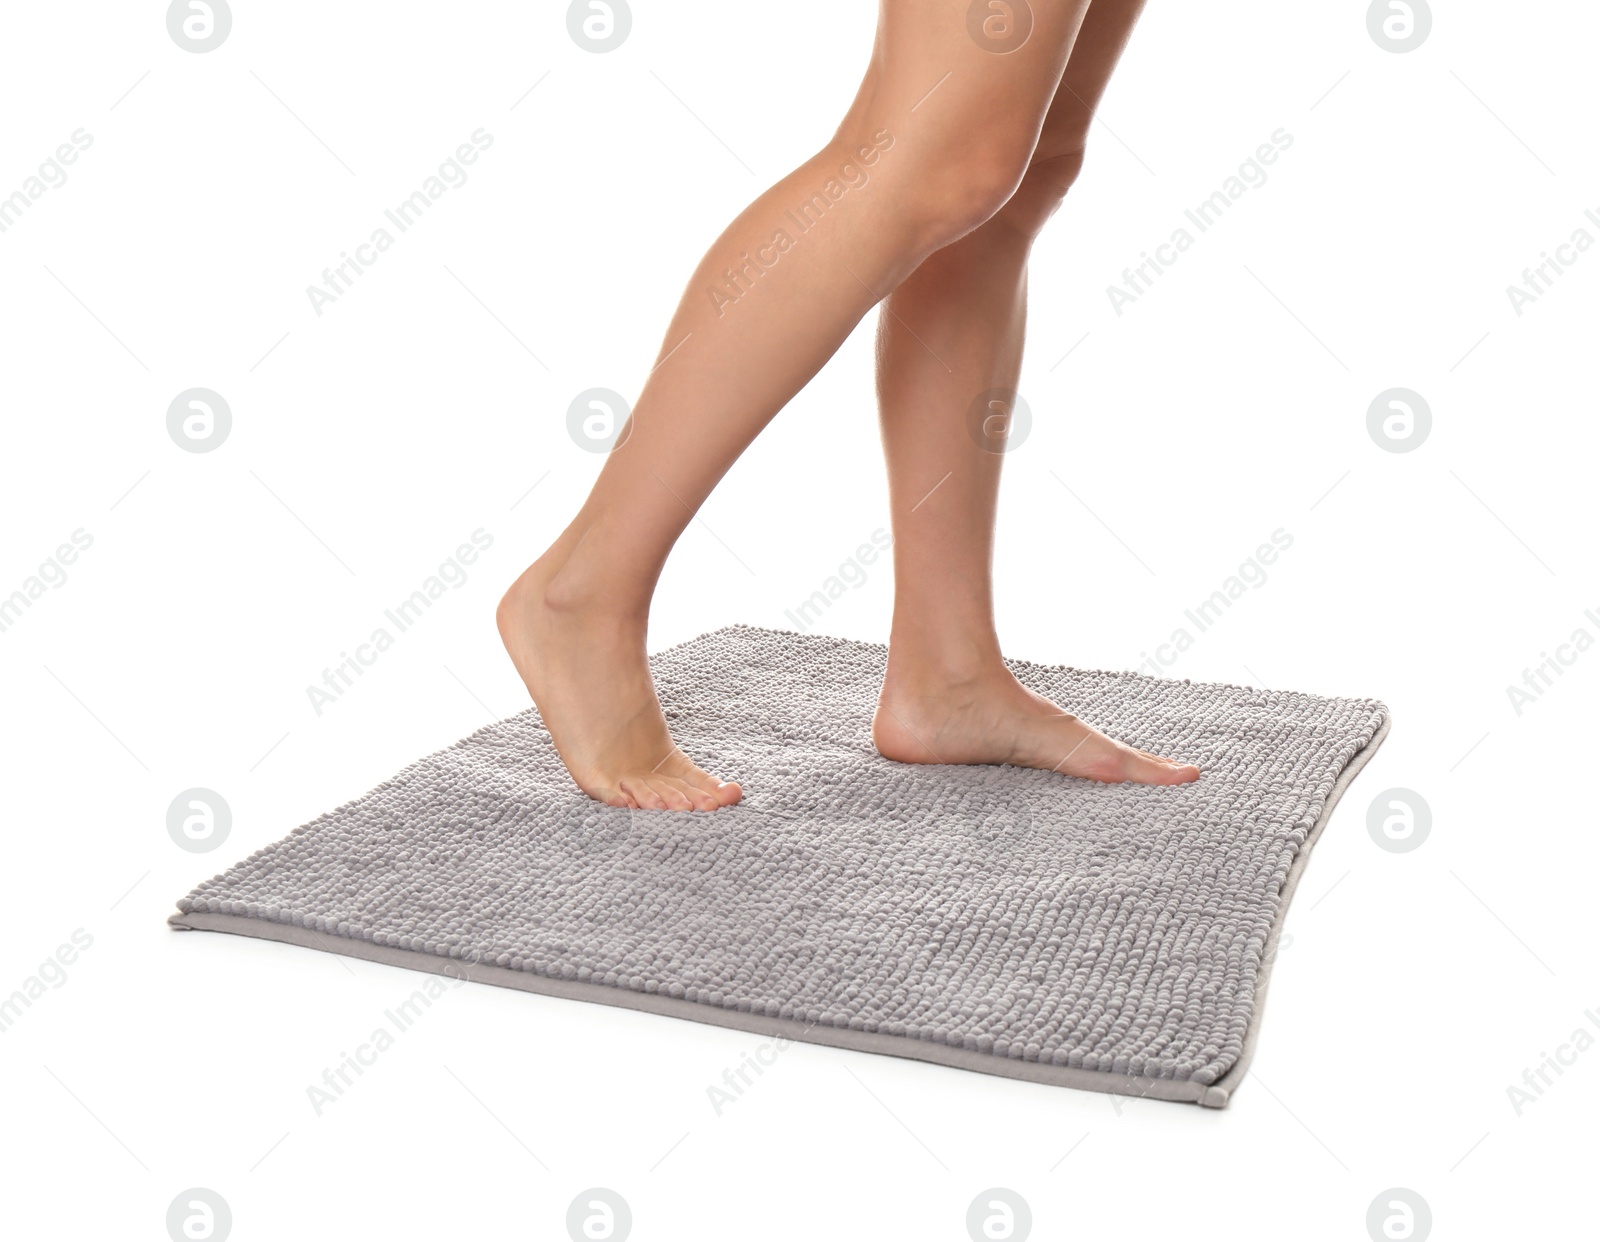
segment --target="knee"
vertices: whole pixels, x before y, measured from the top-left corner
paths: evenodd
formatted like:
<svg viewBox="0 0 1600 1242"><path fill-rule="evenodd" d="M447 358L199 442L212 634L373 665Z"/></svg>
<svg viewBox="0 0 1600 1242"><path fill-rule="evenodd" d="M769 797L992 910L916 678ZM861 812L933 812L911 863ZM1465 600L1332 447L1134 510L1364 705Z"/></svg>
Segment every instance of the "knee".
<svg viewBox="0 0 1600 1242"><path fill-rule="evenodd" d="M947 245L992 220L1032 239L1037 237L1076 181L1084 164L1084 146L1078 143L1055 147L1045 154L1022 142L996 142L968 158L929 161L911 174L910 211L922 242L931 250Z"/></svg>
<svg viewBox="0 0 1600 1242"><path fill-rule="evenodd" d="M1085 152L1081 145L1055 154L1037 158L1030 164L1015 191L994 216L995 220L1032 239L1037 237L1048 220L1060 206L1081 172Z"/></svg>
<svg viewBox="0 0 1600 1242"><path fill-rule="evenodd" d="M1031 144L1022 141L996 139L970 151L934 150L909 169L906 181L905 208L909 225L921 248L931 252L956 240L987 222L1005 207L1023 185L1030 168Z"/></svg>

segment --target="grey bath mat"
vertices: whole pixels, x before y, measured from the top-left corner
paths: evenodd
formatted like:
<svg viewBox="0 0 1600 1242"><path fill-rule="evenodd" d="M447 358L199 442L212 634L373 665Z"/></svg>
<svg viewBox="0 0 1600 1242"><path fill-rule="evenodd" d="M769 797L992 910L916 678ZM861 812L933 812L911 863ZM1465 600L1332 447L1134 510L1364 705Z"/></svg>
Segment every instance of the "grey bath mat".
<svg viewBox="0 0 1600 1242"><path fill-rule="evenodd" d="M634 812L597 805L571 786L534 709L489 726L243 860L180 900L172 926L243 934L563 997L619 1005L751 1031L1074 1087L1224 1107L1248 1066L1284 911L1312 848L1343 790L1387 734L1389 713L1379 702L1013 663L1019 679L1102 729L1140 748L1200 764L1202 779L1182 787L1107 786L1031 769L896 765L873 750L868 727L886 655L883 646L737 626L705 635L653 658L659 689L678 743L698 762L743 783L744 802L713 814Z"/></svg>

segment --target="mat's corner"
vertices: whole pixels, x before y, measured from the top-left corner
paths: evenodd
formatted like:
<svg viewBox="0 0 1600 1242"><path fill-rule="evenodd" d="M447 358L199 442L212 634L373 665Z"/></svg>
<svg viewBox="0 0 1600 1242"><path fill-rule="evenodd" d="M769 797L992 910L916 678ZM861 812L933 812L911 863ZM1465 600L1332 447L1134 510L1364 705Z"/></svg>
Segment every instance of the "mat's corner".
<svg viewBox="0 0 1600 1242"><path fill-rule="evenodd" d="M189 921L189 915L181 909L171 914L166 921L167 925L174 930L197 930L196 925Z"/></svg>
<svg viewBox="0 0 1600 1242"><path fill-rule="evenodd" d="M1197 1101L1201 1107L1218 1110L1225 1109L1231 1100L1231 1089L1218 1085L1213 1085L1206 1088Z"/></svg>

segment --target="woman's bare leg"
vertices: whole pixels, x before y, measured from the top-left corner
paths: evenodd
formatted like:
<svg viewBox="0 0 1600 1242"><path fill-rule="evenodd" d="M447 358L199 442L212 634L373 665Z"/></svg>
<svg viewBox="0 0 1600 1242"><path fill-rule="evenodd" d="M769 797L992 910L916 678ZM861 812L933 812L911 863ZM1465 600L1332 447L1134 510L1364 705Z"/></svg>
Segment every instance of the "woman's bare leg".
<svg viewBox="0 0 1600 1242"><path fill-rule="evenodd" d="M880 321L878 352L879 395L894 527L895 609L887 673L874 723L874 739L884 755L909 763L1013 763L1107 781L1179 783L1197 778L1198 768L1145 754L1114 741L1017 683L1002 659L992 611L991 561L1008 394L1015 393L1024 345L1028 250L1080 169L1091 116L1145 0L1092 0L1028 170L1013 198L987 223L929 257L887 300Z"/></svg>
<svg viewBox="0 0 1600 1242"><path fill-rule="evenodd" d="M658 809L710 809L736 801L742 792L697 768L672 742L652 685L645 655L649 600L667 554L692 515L749 442L835 351L866 311L934 253L982 224L1013 196L1025 173L1089 0L1032 0L1029 41L1004 56L980 48L968 33L968 0L881 0L878 36L860 92L834 137L819 153L756 200L719 238L694 273L630 420L582 509L549 550L512 585L498 611L500 632L568 769L584 792L614 805Z"/></svg>

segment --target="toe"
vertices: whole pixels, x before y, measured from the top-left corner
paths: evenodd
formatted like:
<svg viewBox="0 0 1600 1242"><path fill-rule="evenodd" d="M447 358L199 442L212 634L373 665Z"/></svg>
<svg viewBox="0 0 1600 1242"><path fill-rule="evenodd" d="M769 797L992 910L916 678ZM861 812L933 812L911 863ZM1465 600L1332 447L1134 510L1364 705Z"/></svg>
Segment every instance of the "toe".
<svg viewBox="0 0 1600 1242"><path fill-rule="evenodd" d="M667 810L665 801L646 779L635 777L624 777L619 783L619 788L632 799L637 809L644 810Z"/></svg>
<svg viewBox="0 0 1600 1242"><path fill-rule="evenodd" d="M686 811L694 809L693 804L681 783L673 778L658 776L650 777L649 783L660 797L666 809L676 811Z"/></svg>
<svg viewBox="0 0 1600 1242"><path fill-rule="evenodd" d="M680 778L687 784L706 794L712 801L712 805L704 809L715 809L737 803L742 797L742 790L738 784L723 781L699 768L691 766Z"/></svg>
<svg viewBox="0 0 1600 1242"><path fill-rule="evenodd" d="M1141 750L1134 750L1140 756L1163 769L1162 774L1148 781L1151 783L1174 784L1191 782L1198 779L1200 773L1196 765L1179 761L1168 757ZM1131 779L1148 779L1129 775Z"/></svg>
<svg viewBox="0 0 1600 1242"><path fill-rule="evenodd" d="M715 797L710 793L696 784L685 780L680 783L684 792L690 800L694 810L704 812L715 811L720 805Z"/></svg>
<svg viewBox="0 0 1600 1242"><path fill-rule="evenodd" d="M1169 761L1159 759L1144 752L1129 748L1123 756L1123 779L1146 784L1173 784L1181 782L1176 766Z"/></svg>

